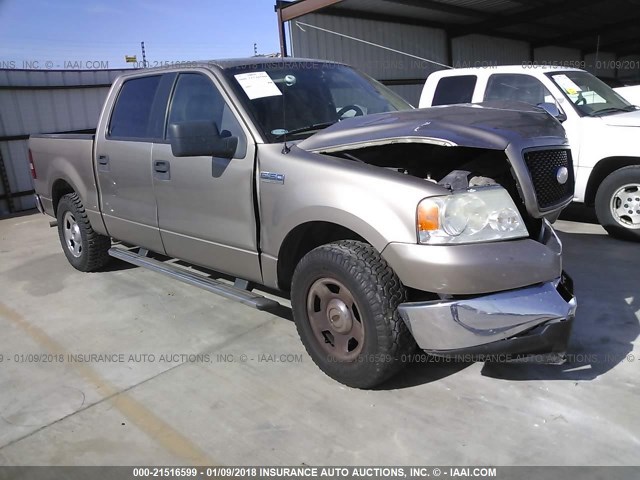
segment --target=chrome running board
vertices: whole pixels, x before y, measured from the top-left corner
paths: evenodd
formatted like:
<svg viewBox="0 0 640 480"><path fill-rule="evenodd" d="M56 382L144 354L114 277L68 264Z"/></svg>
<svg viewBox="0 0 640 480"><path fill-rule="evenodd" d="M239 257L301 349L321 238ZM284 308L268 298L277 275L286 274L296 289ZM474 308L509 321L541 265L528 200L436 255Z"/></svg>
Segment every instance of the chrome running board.
<svg viewBox="0 0 640 480"><path fill-rule="evenodd" d="M249 283L241 279L236 279L236 285L246 288L239 288L208 277L202 274L148 257L145 249L140 249L140 254L123 248L111 247L108 252L110 256L121 260L162 274L183 282L236 301L260 310L268 310L280 307L278 302L248 290Z"/></svg>

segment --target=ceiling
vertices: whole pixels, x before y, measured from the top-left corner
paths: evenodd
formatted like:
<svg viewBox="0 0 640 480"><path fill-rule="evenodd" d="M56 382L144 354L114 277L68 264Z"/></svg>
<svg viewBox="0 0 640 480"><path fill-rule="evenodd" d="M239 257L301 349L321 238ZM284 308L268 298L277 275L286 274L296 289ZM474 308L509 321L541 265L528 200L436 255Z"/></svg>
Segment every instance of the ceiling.
<svg viewBox="0 0 640 480"><path fill-rule="evenodd" d="M559 46L579 49L584 54L599 51L613 52L619 57L640 53L640 0L413 0L299 0L292 2L278 1L275 7L281 9L283 21L287 21L301 14L317 13L429 26L446 30L451 38L474 34L483 34L529 42L533 48L548 46Z"/></svg>

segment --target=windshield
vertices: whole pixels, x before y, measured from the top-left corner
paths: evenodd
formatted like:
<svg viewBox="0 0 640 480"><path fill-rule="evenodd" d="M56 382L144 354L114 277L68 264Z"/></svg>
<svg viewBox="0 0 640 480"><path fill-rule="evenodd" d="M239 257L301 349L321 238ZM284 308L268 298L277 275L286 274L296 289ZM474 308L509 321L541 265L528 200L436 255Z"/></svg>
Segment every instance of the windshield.
<svg viewBox="0 0 640 480"><path fill-rule="evenodd" d="M225 69L225 73L256 123L262 131L267 142L272 143L282 141L284 137L293 140L305 138L319 130L346 118L377 113L412 109L413 107L383 85L347 66L320 62L300 62L268 63L236 67Z"/></svg>
<svg viewBox="0 0 640 480"><path fill-rule="evenodd" d="M594 116L619 113L634 110L633 106L611 88L603 82L589 73L580 71L566 71L559 73L549 73L547 74L573 104L576 109L581 115Z"/></svg>

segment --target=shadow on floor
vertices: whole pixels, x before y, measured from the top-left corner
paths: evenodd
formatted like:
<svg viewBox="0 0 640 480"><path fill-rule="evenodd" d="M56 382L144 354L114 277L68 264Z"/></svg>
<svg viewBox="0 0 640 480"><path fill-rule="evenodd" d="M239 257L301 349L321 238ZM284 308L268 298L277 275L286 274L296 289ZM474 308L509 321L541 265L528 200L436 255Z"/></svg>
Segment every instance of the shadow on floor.
<svg viewBox="0 0 640 480"><path fill-rule="evenodd" d="M560 216L560 219L563 220L579 222L593 224L599 224L595 211L594 207L589 207L583 204L576 203L572 203L564 210Z"/></svg>
<svg viewBox="0 0 640 480"><path fill-rule="evenodd" d="M27 216L41 214L38 210L34 208L35 209L31 209L12 213L3 215L0 215L0 220L6 219L17 218ZM45 217L50 220L54 220L54 218L52 217L47 217L49 216Z"/></svg>

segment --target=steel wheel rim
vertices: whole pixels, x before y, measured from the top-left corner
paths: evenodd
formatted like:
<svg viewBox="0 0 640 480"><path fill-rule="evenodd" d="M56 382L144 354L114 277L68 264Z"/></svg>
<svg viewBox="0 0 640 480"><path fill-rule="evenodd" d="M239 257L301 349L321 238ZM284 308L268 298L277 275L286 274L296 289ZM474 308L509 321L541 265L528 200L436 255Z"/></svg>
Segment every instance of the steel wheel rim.
<svg viewBox="0 0 640 480"><path fill-rule="evenodd" d="M79 226L74 216L71 212L64 212L62 227L65 244L69 252L76 258L80 257L82 253L82 240Z"/></svg>
<svg viewBox="0 0 640 480"><path fill-rule="evenodd" d="M338 361L353 361L360 353L364 344L365 330L361 315L361 310L358 306L351 292L340 282L331 278L320 278L313 283L307 294L307 313L310 326L319 345L324 351Z"/></svg>
<svg viewBox="0 0 640 480"><path fill-rule="evenodd" d="M618 223L626 228L635 229L640 229L640 184L636 183L621 186L613 195L611 199L610 209L613 217Z"/></svg>

